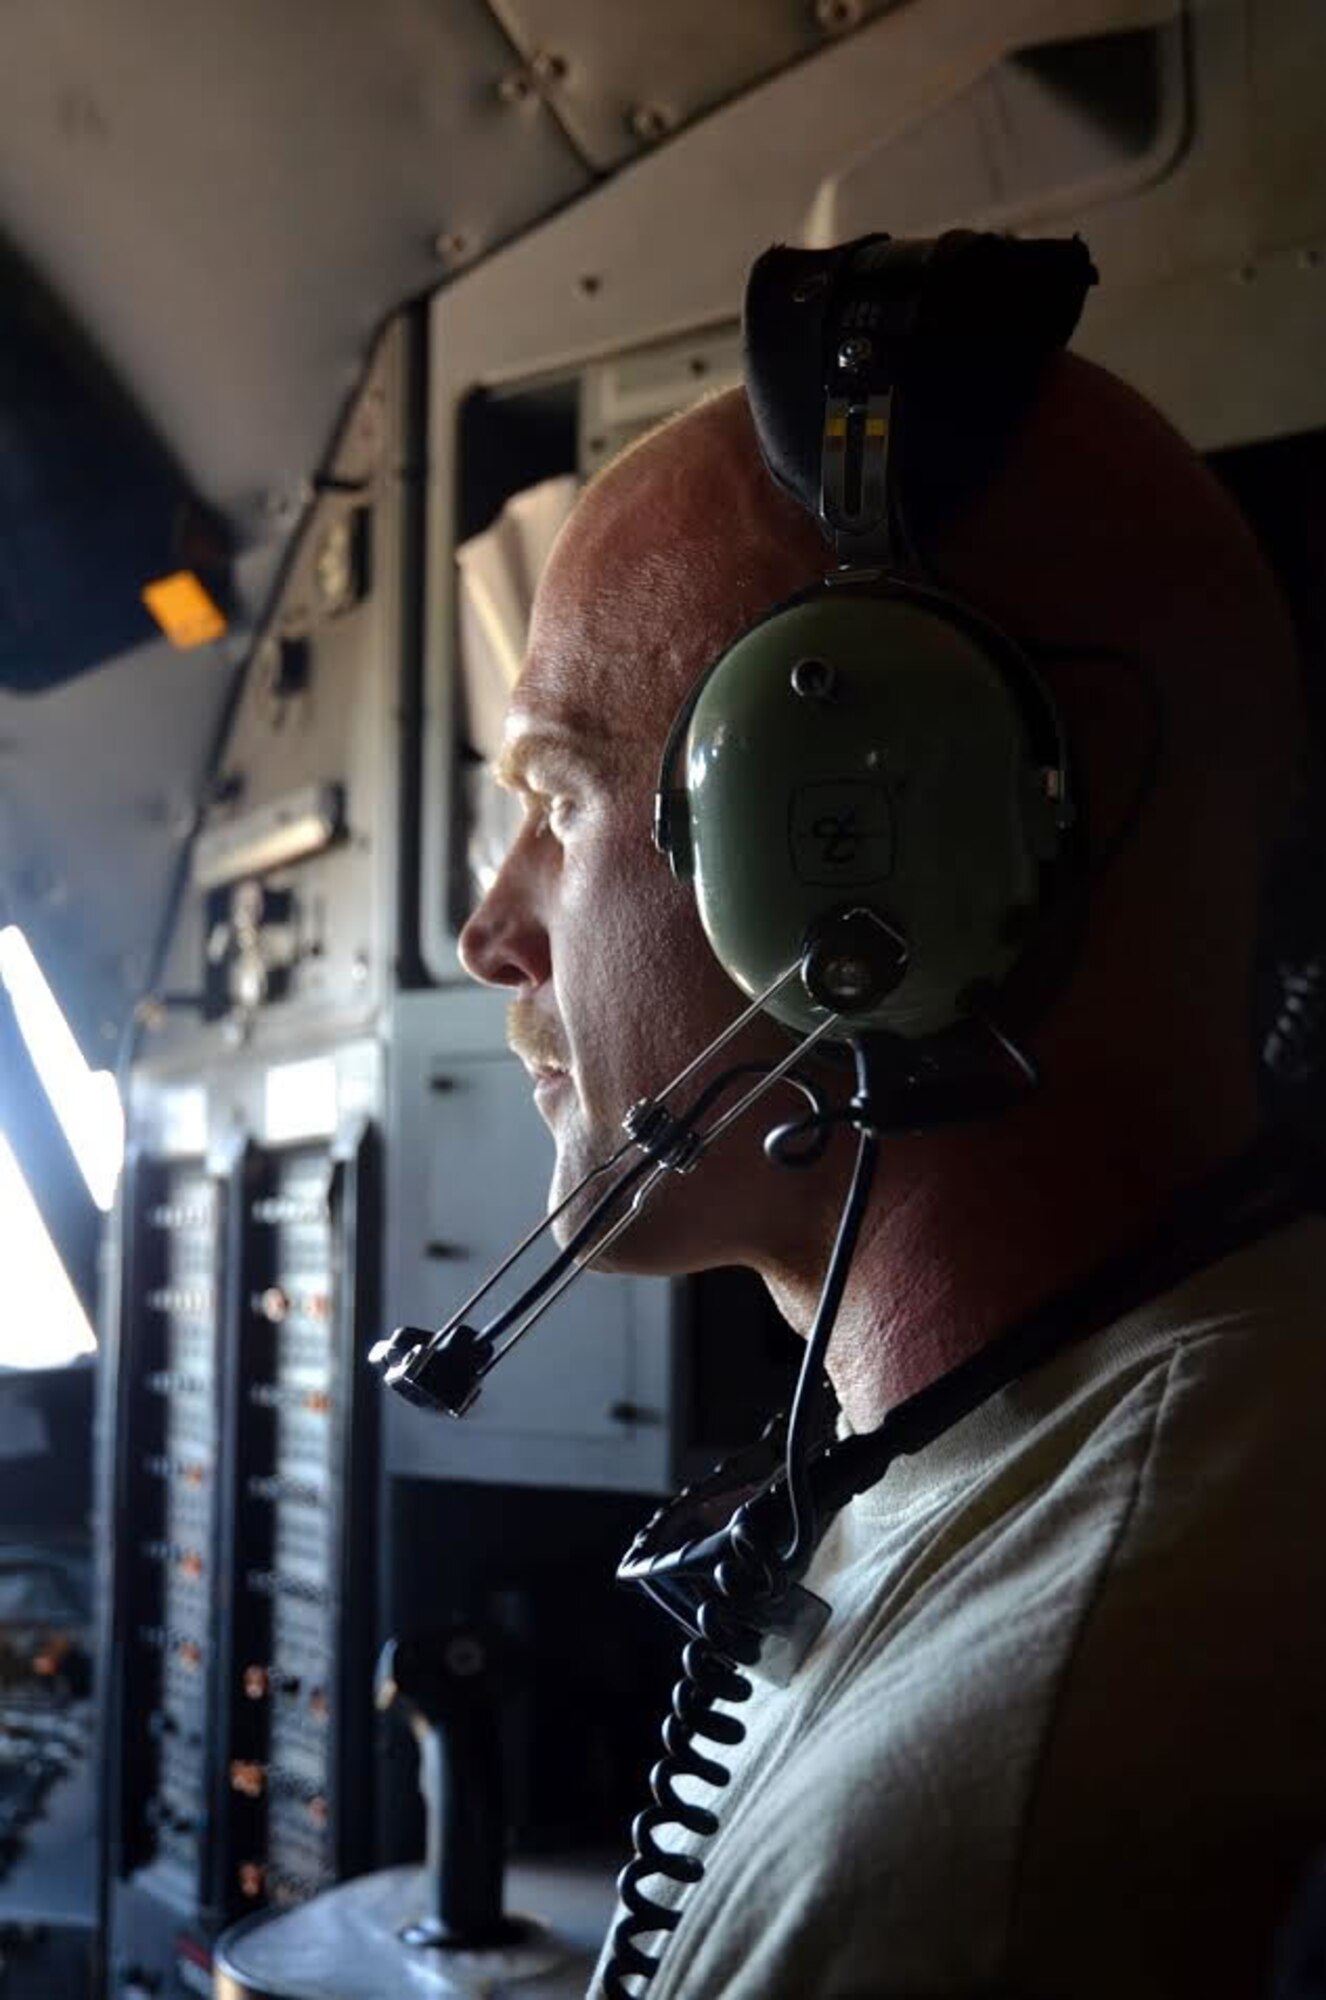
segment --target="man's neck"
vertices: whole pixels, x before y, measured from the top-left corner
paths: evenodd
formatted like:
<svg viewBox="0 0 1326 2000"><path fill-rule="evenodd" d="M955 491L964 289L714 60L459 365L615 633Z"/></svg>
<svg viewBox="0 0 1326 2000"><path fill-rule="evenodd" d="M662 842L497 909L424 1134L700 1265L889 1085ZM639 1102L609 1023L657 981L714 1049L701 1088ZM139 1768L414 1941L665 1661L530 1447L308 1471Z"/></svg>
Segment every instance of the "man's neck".
<svg viewBox="0 0 1326 2000"><path fill-rule="evenodd" d="M1184 1139L1135 1136L1063 1148L1033 1125L1024 1132L992 1124L965 1134L921 1138L886 1146L830 1348L829 1372L848 1423L859 1433L873 1428L891 1407L928 1385L1049 1298L1079 1282L1109 1258L1136 1246L1161 1224L1178 1191L1199 1182L1253 1139L1251 1123L1241 1119ZM803 1335L813 1319L822 1270L769 1277L770 1289L780 1310Z"/></svg>

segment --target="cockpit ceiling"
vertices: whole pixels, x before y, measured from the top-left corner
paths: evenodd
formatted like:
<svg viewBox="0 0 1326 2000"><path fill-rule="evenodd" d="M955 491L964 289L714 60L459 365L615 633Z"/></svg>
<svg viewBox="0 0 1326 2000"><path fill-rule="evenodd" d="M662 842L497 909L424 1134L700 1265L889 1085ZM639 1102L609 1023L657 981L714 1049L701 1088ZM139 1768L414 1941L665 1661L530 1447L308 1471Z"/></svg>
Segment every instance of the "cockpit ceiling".
<svg viewBox="0 0 1326 2000"><path fill-rule="evenodd" d="M883 9L886 0L726 0L493 0L320 0L318 5L271 6L268 0L7 0L0 28L0 230L25 252L96 338L205 494L261 540L297 497L385 312L456 273L739 91Z"/></svg>

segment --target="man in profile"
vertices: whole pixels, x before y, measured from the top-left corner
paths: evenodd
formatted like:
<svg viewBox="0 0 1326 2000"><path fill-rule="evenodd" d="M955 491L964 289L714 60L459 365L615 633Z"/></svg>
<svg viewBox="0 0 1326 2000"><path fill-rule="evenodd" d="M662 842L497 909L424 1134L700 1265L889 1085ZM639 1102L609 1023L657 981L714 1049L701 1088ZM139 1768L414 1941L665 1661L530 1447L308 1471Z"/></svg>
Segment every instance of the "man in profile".
<svg viewBox="0 0 1326 2000"><path fill-rule="evenodd" d="M680 1789L720 1820L712 1838L674 1829L659 1842L703 1859L702 1880L649 1882L650 1899L681 1912L649 1990L658 1999L802 2000L823 1995L1249 1996L1267 1990L1275 1937L1313 1850L1326 1842L1326 1351L1320 1328L1326 1223L1282 1212L1228 1248L1219 1193L1262 1136L1247 1009L1263 878L1294 787L1299 711L1292 630L1250 535L1217 484L1153 409L1100 368L1065 356L1049 362L1002 461L926 551L934 576L1036 658L1063 720L1088 808L1083 935L1026 1036L1044 1084L996 1118L888 1140L827 1362L846 1430L866 1434L894 1407L1162 1231L1177 1201L1210 1210L1184 1272L995 1394L842 1510L807 1577L832 1616L788 1688L759 1687L738 1706L745 1742L696 1746L732 1773L725 1787L692 1777ZM592 484L558 541L537 595L526 665L511 702L501 774L523 800L523 828L461 942L472 975L511 994L510 1030L556 1144L555 1201L616 1147L627 1106L664 1085L746 1004L706 943L691 893L654 850L650 821L662 744L694 683L747 625L833 566L819 527L770 479L744 394L711 400L637 444ZM843 1199L851 1148L837 1139L817 1169L791 1174L765 1159L760 1118L735 1127L694 1175L672 1181L613 1249L614 1268L670 1274L735 1263L758 1271L794 1329L810 1327ZM781 1061L788 1034L766 1019L743 1036L741 1058Z"/></svg>

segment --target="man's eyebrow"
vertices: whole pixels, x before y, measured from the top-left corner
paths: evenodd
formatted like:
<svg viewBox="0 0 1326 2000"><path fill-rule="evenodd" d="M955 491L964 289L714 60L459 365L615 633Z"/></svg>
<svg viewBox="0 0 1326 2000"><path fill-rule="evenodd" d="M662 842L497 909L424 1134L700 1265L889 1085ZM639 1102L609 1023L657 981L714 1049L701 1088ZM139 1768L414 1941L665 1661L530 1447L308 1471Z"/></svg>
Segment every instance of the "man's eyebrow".
<svg viewBox="0 0 1326 2000"><path fill-rule="evenodd" d="M587 720L582 726L573 724L566 730L531 729L503 742L491 766L493 778L504 788L517 790L528 787L531 765L603 773L611 770L613 745L600 729Z"/></svg>

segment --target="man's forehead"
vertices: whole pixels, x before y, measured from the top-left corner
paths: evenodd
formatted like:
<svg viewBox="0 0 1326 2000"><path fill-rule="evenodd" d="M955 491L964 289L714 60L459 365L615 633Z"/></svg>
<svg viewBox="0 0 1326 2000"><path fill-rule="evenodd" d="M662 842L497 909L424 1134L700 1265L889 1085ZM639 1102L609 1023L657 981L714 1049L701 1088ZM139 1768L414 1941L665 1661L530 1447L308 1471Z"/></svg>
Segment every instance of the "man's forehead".
<svg viewBox="0 0 1326 2000"><path fill-rule="evenodd" d="M526 662L512 696L503 769L524 753L524 743L562 747L611 765L619 772L657 754L693 681L752 616L789 590L795 547L783 548L787 522L766 523L765 512L785 506L762 468L744 400L727 397L693 412L632 448L589 488L563 528L536 591ZM817 534L796 520L818 547Z"/></svg>
<svg viewBox="0 0 1326 2000"><path fill-rule="evenodd" d="M562 542L554 552L536 595L526 659L510 700L505 730L508 756L555 749L618 764L629 747L661 741L690 675L681 670L681 655L690 653L679 607L670 605L666 614L648 580L656 564L672 555L665 524L657 523L655 546L634 551L634 561L619 545L595 535Z"/></svg>

